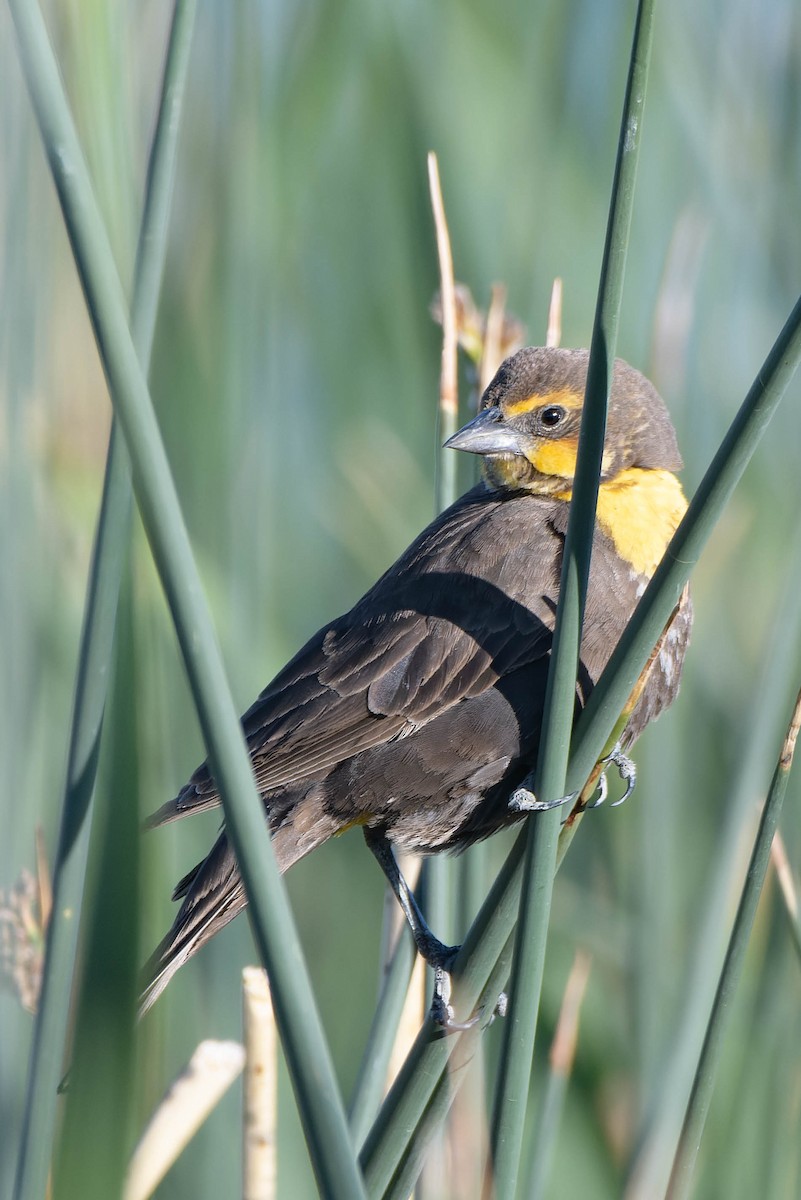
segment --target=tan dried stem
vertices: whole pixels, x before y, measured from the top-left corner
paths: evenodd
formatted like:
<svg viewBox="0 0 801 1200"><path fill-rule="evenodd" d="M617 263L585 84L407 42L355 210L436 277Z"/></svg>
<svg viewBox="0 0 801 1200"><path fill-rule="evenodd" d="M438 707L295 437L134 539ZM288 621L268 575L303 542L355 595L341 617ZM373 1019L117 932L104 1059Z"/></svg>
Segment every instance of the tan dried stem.
<svg viewBox="0 0 801 1200"><path fill-rule="evenodd" d="M44 841L44 834L41 826L37 824L35 835L35 843L39 912L42 934L46 933L49 923L52 906L52 881Z"/></svg>
<svg viewBox="0 0 801 1200"><path fill-rule="evenodd" d="M435 225L440 278L440 288L443 336L440 389L440 410L444 429L456 423L458 411L457 344L457 315L452 253L442 194L437 157L434 152L429 152L427 160L431 201Z"/></svg>
<svg viewBox="0 0 801 1200"><path fill-rule="evenodd" d="M580 1013L591 969L591 956L585 951L580 949L576 952L564 993L556 1029L550 1051L550 1061L553 1072L567 1079L571 1073L576 1050Z"/></svg>
<svg viewBox="0 0 801 1200"><path fill-rule="evenodd" d="M263 967L246 967L243 971L243 1027L245 1047L243 1147L243 1200L275 1200L277 1184L277 1082L276 1029L268 979Z"/></svg>
<svg viewBox="0 0 801 1200"><path fill-rule="evenodd" d="M787 910L794 921L799 921L799 909L798 892L784 842L781 835L778 831L774 837L771 848L771 855L774 867Z"/></svg>
<svg viewBox="0 0 801 1200"><path fill-rule="evenodd" d="M556 277L553 282L549 310L546 337L546 346L550 348L557 348L561 345L562 329L562 308L563 286L561 277Z"/></svg>
<svg viewBox="0 0 801 1200"><path fill-rule="evenodd" d="M787 772L791 769L797 740L801 727L801 692L798 693L791 720L782 748L779 762L780 770Z"/></svg>
<svg viewBox="0 0 801 1200"><path fill-rule="evenodd" d="M503 344L504 338L507 289L504 284L493 284L491 291L490 303L487 313L483 348L479 376L479 399L494 376L504 356Z"/></svg>
<svg viewBox="0 0 801 1200"><path fill-rule="evenodd" d="M205 1041L198 1046L184 1071L174 1081L152 1117L133 1153L128 1169L122 1200L147 1200L218 1102L243 1069L245 1058L244 1048L237 1042Z"/></svg>

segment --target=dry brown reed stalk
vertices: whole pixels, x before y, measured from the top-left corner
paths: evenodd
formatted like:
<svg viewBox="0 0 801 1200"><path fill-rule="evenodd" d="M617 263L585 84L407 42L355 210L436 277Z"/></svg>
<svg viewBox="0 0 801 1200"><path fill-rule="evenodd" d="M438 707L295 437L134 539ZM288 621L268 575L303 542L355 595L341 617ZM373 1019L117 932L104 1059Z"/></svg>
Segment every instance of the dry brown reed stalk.
<svg viewBox="0 0 801 1200"><path fill-rule="evenodd" d="M245 1048L243 1134L243 1200L275 1200L277 1184L277 1085L276 1030L268 979L263 968L250 966L243 969L243 1029Z"/></svg>
<svg viewBox="0 0 801 1200"><path fill-rule="evenodd" d="M223 1095L242 1071L245 1060L245 1050L238 1042L206 1040L200 1043L186 1067L169 1088L142 1135L132 1155L126 1178L123 1200L147 1200Z"/></svg>

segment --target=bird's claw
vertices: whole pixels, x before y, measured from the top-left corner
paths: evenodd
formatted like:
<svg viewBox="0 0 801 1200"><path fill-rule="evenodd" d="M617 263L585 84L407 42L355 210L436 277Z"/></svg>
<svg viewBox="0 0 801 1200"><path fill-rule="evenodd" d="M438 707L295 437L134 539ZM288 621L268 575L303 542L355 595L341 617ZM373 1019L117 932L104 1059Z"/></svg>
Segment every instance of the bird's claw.
<svg viewBox="0 0 801 1200"><path fill-rule="evenodd" d="M431 1006L431 1016L433 1021L447 1034L466 1031L474 1027L480 1019L480 1013L475 1013L467 1021L456 1021L454 1010L450 1002L451 997L452 985L450 973L441 965L434 966L435 982L434 993Z"/></svg>
<svg viewBox="0 0 801 1200"><path fill-rule="evenodd" d="M599 760L602 770L597 782L597 796L592 802L585 805L586 810L600 807L608 798L608 783L606 772L609 766L615 765L621 779L625 784L625 792L620 798L612 803L611 807L616 807L624 803L636 788L637 773L635 763L617 747L608 756ZM518 788L512 794L508 803L511 810L522 813L545 811L575 802L580 793L574 792L552 801L544 802L537 800L533 793L524 788Z"/></svg>
<svg viewBox="0 0 801 1200"><path fill-rule="evenodd" d="M545 802L537 800L533 793L524 788L518 788L512 794L508 803L510 808L514 811L523 813L532 812L547 811L573 802L578 798L578 793L574 792L552 801Z"/></svg>
<svg viewBox="0 0 801 1200"><path fill-rule="evenodd" d="M596 808L603 804L608 795L608 787L606 772L609 766L614 765L618 772L620 778L625 784L624 794L618 799L612 803L611 807L616 807L624 803L636 788L637 775L636 766L632 759L623 754L617 746L608 756L600 760L603 770L598 782L598 797L586 808Z"/></svg>
<svg viewBox="0 0 801 1200"><path fill-rule="evenodd" d="M504 1018L508 1010L508 994L504 991L499 994L494 1008L489 1020L488 1025L492 1024L496 1018Z"/></svg>
<svg viewBox="0 0 801 1200"><path fill-rule="evenodd" d="M484 1012L483 1005L465 1021L456 1021L453 1007L451 1003L452 981L450 971L441 963L433 964L435 979L435 984L430 1013L432 1020L447 1034L467 1031L475 1027L480 1021ZM503 992L499 995L495 1008L488 1024L492 1023L496 1016L504 1017L507 1009L507 994ZM452 949L453 953L449 960L448 966L450 966L459 947Z"/></svg>
<svg viewBox="0 0 801 1200"><path fill-rule="evenodd" d="M599 807L604 804L608 796L608 781L604 770L600 775L597 781L596 795L594 800L586 804L586 809L594 809Z"/></svg>

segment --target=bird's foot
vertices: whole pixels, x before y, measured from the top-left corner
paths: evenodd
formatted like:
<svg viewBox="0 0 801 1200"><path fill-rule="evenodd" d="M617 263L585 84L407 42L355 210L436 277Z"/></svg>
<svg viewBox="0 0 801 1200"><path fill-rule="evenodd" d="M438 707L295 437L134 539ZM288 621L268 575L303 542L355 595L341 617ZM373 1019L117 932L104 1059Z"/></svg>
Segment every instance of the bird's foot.
<svg viewBox="0 0 801 1200"><path fill-rule="evenodd" d="M479 1018L476 1013L465 1022L456 1021L454 1009L451 1003L452 987L451 968L460 948L459 946L446 946L432 936L431 943L424 947L418 942L418 948L434 972L434 991L430 1011L432 1019L446 1034L465 1031L473 1027Z"/></svg>
<svg viewBox="0 0 801 1200"><path fill-rule="evenodd" d="M637 778L636 764L617 747L609 755L599 761L603 769L597 781L597 794L595 800L585 805L586 809L594 809L600 807L608 798L608 782L606 772L610 766L615 766L621 779L625 784L625 793L610 806L616 807L624 803L635 789ZM518 788L511 796L508 803L511 810L523 813L545 811L575 802L579 795L577 791L550 802L540 802L533 793L524 788Z"/></svg>
<svg viewBox="0 0 801 1200"><path fill-rule="evenodd" d="M545 811L572 803L577 799L578 793L574 792L554 800L546 802L539 801L533 793L524 788L518 788L512 794L508 802L509 806L513 811L522 813L531 812Z"/></svg>
<svg viewBox="0 0 801 1200"><path fill-rule="evenodd" d="M598 797L586 808L597 808L606 801L608 794L608 786L606 772L610 766L615 765L620 778L625 784L624 794L617 800L612 803L611 807L617 807L625 802L635 789L637 778L636 764L617 747L605 758L600 760L604 770L598 780Z"/></svg>
<svg viewBox="0 0 801 1200"><path fill-rule="evenodd" d="M449 971L441 965L434 967L435 984L430 1013L431 1017L435 1024L441 1028L445 1034L467 1031L475 1026L480 1018L480 1013L475 1013L465 1021L457 1021L451 1001L452 981Z"/></svg>
<svg viewBox="0 0 801 1200"><path fill-rule="evenodd" d="M467 1031L475 1027L480 1021L484 1012L483 1006L465 1021L457 1021L451 1001L452 987L451 967L460 947L443 947L447 954L442 961L434 962L428 961L434 970L435 984L430 1013L432 1020L447 1034ZM498 1016L505 1016L507 1008L507 1000L506 993L502 992L499 996L489 1024Z"/></svg>

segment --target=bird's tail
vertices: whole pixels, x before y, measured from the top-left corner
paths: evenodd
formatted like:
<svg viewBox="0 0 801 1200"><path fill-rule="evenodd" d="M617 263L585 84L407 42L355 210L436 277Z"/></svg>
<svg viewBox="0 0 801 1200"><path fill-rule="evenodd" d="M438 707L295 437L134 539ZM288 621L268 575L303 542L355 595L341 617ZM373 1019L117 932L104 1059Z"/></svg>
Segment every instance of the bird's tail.
<svg viewBox="0 0 801 1200"><path fill-rule="evenodd" d="M223 829L209 855L192 869L175 887L172 898L183 902L170 930L145 965L139 1015L144 1015L158 998L180 967L244 908L247 902L235 856ZM273 835L273 846L281 873L337 831L335 822L322 812L318 796L308 793L287 806Z"/></svg>
<svg viewBox="0 0 801 1200"><path fill-rule="evenodd" d="M140 1016L147 1012L181 966L207 941L239 913L246 904L244 890L234 854L223 831L208 856L180 881L173 892L173 900L184 899L181 907L169 932L156 949L144 967L144 985L140 1001Z"/></svg>

